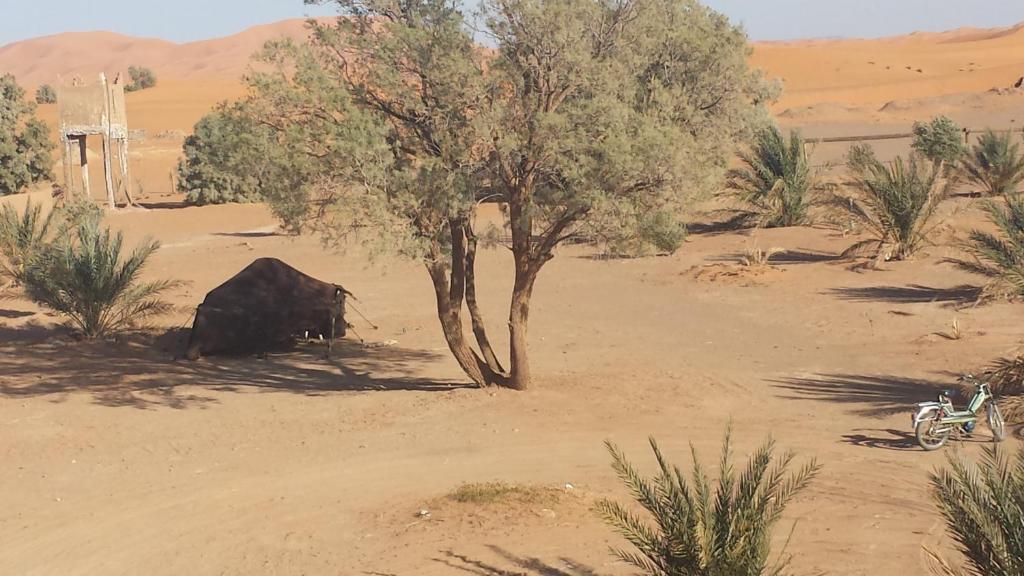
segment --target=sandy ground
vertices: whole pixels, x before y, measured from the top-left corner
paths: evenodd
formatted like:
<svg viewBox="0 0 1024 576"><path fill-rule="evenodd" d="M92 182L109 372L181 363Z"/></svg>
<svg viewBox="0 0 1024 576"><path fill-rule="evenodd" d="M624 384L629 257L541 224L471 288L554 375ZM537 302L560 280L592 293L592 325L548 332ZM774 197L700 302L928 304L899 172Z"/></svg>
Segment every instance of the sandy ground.
<svg viewBox="0 0 1024 576"><path fill-rule="evenodd" d="M951 549L928 497L927 473L945 460L913 446L908 410L956 377L1020 346L1019 308L1009 303L964 308L982 281L945 263L957 238L983 221L975 201L958 197L942 206L951 227L920 259L857 273L831 258L854 240L826 227L720 233L700 225L708 216L696 213L694 233L677 256L620 261L600 260L587 248L564 249L544 271L538 286L530 335L536 386L527 393L470 389L443 345L426 274L415 262L324 251L315 239L278 236L272 216L263 206L181 207L169 184L184 133L216 102L242 93L225 66L204 80L197 50L178 79L165 74L158 88L129 96L130 122L147 136L133 143L132 164L146 209L122 210L107 217L131 242L150 234L165 244L146 272L150 278L172 277L189 282L170 296L180 311L158 321L152 334L99 345L73 342L53 317L20 298L0 303L0 575L138 574L619 575L632 573L606 551L623 543L590 509L598 498L626 499L601 443L612 438L649 471L648 435L655 436L672 459L686 465L691 442L711 463L730 420L741 456L767 436L826 466L820 478L788 512L779 532L779 545L796 521L789 551L796 574L925 574L924 548ZM1024 122L1020 94L987 94L1024 74L1021 30L968 31L871 42L817 42L758 46L753 61L786 80L789 92L777 109L784 123L816 136L898 130L938 109L966 122L1007 127ZM173 360L191 311L207 291L262 255L279 257L322 279L340 282L357 294L378 331L354 319L365 345L352 334L331 361L317 345L267 358L212 358L193 363ZM480 296L499 347L510 281L508 253L490 249L480 256ZM487 480L548 488L555 496L535 501L474 505L453 503L445 496L462 484ZM755 273L735 266L737 255L755 246L784 248L772 267ZM957 448L975 456L988 439L985 429ZM881 149L885 155L906 151L904 142ZM842 150L817 150L825 163ZM948 337L956 320L963 337Z"/></svg>

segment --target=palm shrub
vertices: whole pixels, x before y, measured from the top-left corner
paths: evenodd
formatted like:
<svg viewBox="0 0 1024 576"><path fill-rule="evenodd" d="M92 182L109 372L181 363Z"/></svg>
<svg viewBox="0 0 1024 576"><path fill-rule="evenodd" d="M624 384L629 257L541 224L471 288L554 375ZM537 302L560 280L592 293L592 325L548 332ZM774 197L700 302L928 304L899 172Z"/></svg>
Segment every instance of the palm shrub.
<svg viewBox="0 0 1024 576"><path fill-rule="evenodd" d="M1020 152L1018 144L1014 143L1012 134L1008 132L1000 135L988 129L961 162L960 167L962 174L971 182L982 187L985 194L992 196L1013 194L1024 180L1024 156Z"/></svg>
<svg viewBox="0 0 1024 576"><path fill-rule="evenodd" d="M986 447L980 462L974 466L961 458L950 457L948 467L931 474L932 494L951 534L967 561L966 569L962 571L955 570L944 560L932 553L936 572L949 576L966 574L973 576L1019 576L1024 573L1024 449L1012 460L995 447Z"/></svg>
<svg viewBox="0 0 1024 576"><path fill-rule="evenodd" d="M782 573L789 559L781 556L773 566L769 566L771 532L788 503L811 482L821 468L813 459L794 473L788 472L794 458L792 452L775 459L775 442L769 439L751 456L742 472L738 473L732 466L731 434L727 431L721 452L719 476L713 487L691 444L694 469L689 481L680 470L667 462L654 439L649 440L658 465L658 472L651 478L645 478L629 462L623 452L609 441L606 445L613 459L613 467L637 501L656 522L651 525L619 503L605 500L598 504L598 512L635 547L635 551L612 550L618 557L652 576L751 576Z"/></svg>
<svg viewBox="0 0 1024 576"><path fill-rule="evenodd" d="M159 247L159 242L149 239L143 241L126 258L122 258L123 238L122 233L111 234L109 229L101 228L97 218L88 218L79 223L70 235L48 246L29 265L25 274L25 289L30 299L61 314L86 339L96 339L133 327L146 318L169 311L171 306L159 298L160 294L179 284L171 281L140 282L140 274L148 259Z"/></svg>
<svg viewBox="0 0 1024 576"><path fill-rule="evenodd" d="M1024 199L1015 195L1005 197L1005 206L992 202L986 202L985 207L991 221L999 231L998 235L978 230L972 230L965 248L974 257L970 260L953 260L962 269L987 276L993 279L993 288L1000 292L1008 292L1017 296L1024 296Z"/></svg>
<svg viewBox="0 0 1024 576"><path fill-rule="evenodd" d="M810 220L810 210L817 185L817 175L809 165L803 139L798 131L791 131L788 141L777 126L772 125L757 132L749 149L740 153L742 167L729 170L727 174L727 185L749 208L750 216L758 225L766 227L785 227L807 224Z"/></svg>
<svg viewBox="0 0 1024 576"><path fill-rule="evenodd" d="M29 200L24 211L20 214L9 204L0 205L0 286L8 286L12 284L23 284L28 264L33 261L49 242L54 215L53 211L43 215L42 205L34 204Z"/></svg>
<svg viewBox="0 0 1024 576"><path fill-rule="evenodd" d="M932 221L940 201L947 197L952 186L952 181L943 177L945 171L942 163L931 163L918 154L910 154L908 161L898 157L890 167L879 161L866 148L858 148L855 157L852 153L848 163L854 182L855 196L835 198L834 204L862 225L874 237L855 244L844 252L844 256L854 256L868 253L875 257L886 255L890 259L907 259L924 246L935 227Z"/></svg>
<svg viewBox="0 0 1024 576"><path fill-rule="evenodd" d="M1024 420L1024 355L1019 355L1015 357L999 359L994 363L989 381L992 390L998 399L1000 409L1008 422L1019 422Z"/></svg>

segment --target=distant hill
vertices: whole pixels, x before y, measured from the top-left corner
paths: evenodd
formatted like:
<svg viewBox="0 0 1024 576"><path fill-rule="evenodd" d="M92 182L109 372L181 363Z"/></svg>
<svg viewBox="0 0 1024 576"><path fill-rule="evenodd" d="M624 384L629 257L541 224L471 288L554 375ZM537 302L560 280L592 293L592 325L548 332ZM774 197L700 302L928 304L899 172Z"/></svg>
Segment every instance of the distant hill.
<svg viewBox="0 0 1024 576"><path fill-rule="evenodd" d="M59 77L69 78L77 75L89 80L102 71L110 75L126 71L129 65L144 65L154 70L159 79L187 80L202 79L236 80L245 70L252 55L268 40L284 36L300 39L307 36L304 19L294 19L251 28L234 35L216 39L179 44L159 39L140 38L109 32L70 32L17 42L0 47L0 73L13 73L21 84L28 86L56 82Z"/></svg>

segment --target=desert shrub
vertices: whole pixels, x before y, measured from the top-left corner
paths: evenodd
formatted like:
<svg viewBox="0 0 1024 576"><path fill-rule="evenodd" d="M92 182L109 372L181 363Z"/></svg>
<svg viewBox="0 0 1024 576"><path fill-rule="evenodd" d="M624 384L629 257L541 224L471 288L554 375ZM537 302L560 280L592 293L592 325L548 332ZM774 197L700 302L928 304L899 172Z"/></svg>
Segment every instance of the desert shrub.
<svg viewBox="0 0 1024 576"><path fill-rule="evenodd" d="M1009 133L998 134L988 129L961 162L960 167L962 174L971 182L983 188L983 193L991 196L1011 194L1017 192L1017 188L1024 180L1024 156L1020 152L1018 144L1013 141L1013 136Z"/></svg>
<svg viewBox="0 0 1024 576"><path fill-rule="evenodd" d="M287 196L280 190L304 186L303 171L304 159L290 153L286 146L279 144L276 131L260 123L244 104L225 104L203 118L196 124L193 134L187 137L183 145L183 157L178 166L178 189L186 195L187 202L197 205L263 201L269 196Z"/></svg>
<svg viewBox="0 0 1024 576"><path fill-rule="evenodd" d="M907 259L924 246L935 226L932 221L938 205L949 193L951 182L944 178L945 169L943 163L931 163L918 154L911 154L908 160L897 158L890 167L880 162L866 148L860 147L848 157L848 166L853 176L855 191L854 196L838 196L832 203L850 216L872 234L875 238L856 243L844 252L846 257L868 253L875 257L888 255L888 259Z"/></svg>
<svg viewBox="0 0 1024 576"><path fill-rule="evenodd" d="M71 232L46 245L29 264L24 275L25 292L31 300L60 314L86 339L96 339L136 326L145 319L168 311L171 306L159 298L160 294L178 284L171 281L140 282L140 274L148 259L159 247L158 241L146 239L126 257L122 257L123 239L121 232L112 235L110 230L101 227L98 218L87 218L77 224Z"/></svg>
<svg viewBox="0 0 1024 576"><path fill-rule="evenodd" d="M29 201L21 215L9 204L0 205L0 286L24 283L26 268L47 245L51 238L54 211L43 215L43 206Z"/></svg>
<svg viewBox="0 0 1024 576"><path fill-rule="evenodd" d="M1018 452L1016 458L1012 460L995 447L986 447L979 464L967 463L962 457L950 456L948 467L931 474L932 496L946 523L947 528L967 561L967 571L954 570L945 560L934 554L936 572L950 576L965 574L980 576L1019 576L1024 573L1024 449Z"/></svg>
<svg viewBox="0 0 1024 576"><path fill-rule="evenodd" d="M912 145L913 149L934 162L942 162L949 166L955 165L966 152L962 127L946 116L937 116L929 122L914 122L913 131L914 136Z"/></svg>
<svg viewBox="0 0 1024 576"><path fill-rule="evenodd" d="M128 71L129 77L129 82L125 87L125 91L132 92L147 89L156 86L157 80L153 71L147 67L135 66L130 66Z"/></svg>
<svg viewBox="0 0 1024 576"><path fill-rule="evenodd" d="M41 104L52 104L57 102L57 94L54 88L48 84L43 84L37 88L35 96L36 103Z"/></svg>
<svg viewBox="0 0 1024 576"><path fill-rule="evenodd" d="M671 207L643 207L620 202L610 202L596 204L588 226L582 227L581 238L594 242L607 256L618 258L629 258L657 254L673 254L682 246L687 233L686 226Z"/></svg>
<svg viewBox="0 0 1024 576"><path fill-rule="evenodd" d="M53 178L52 171L54 163L51 153L53 148L48 127L45 123L35 118L36 103L25 100L25 90L19 86L12 75L7 74L0 77L0 195L5 195L18 193L31 184Z"/></svg>
<svg viewBox="0 0 1024 576"><path fill-rule="evenodd" d="M775 442L768 440L750 458L740 474L733 468L730 436L728 432L723 443L719 475L714 487L692 447L694 469L689 482L680 469L667 462L654 439L650 441L659 469L653 478L645 478L630 464L621 450L609 442L607 447L612 456L614 469L655 523L651 525L622 505L611 501L600 502L597 508L600 514L635 547L637 551L615 550L616 555L651 576L682 575L745 575L778 574L789 561L782 554L774 567L769 566L771 532L788 503L811 482L820 469L816 461L811 461L792 474L789 470L794 458L791 452L775 458Z"/></svg>
<svg viewBox="0 0 1024 576"><path fill-rule="evenodd" d="M1024 421L1024 355L1019 355L1014 357L997 360L992 367L989 381L992 391L996 396L1003 414L1008 422L1017 423Z"/></svg>
<svg viewBox="0 0 1024 576"><path fill-rule="evenodd" d="M1000 204L990 201L985 204L985 209L998 230L998 235L974 229L970 234L965 248L974 258L970 260L959 259L953 261L962 269L987 276L993 280L993 287L996 291L1024 297L1024 199L1016 195L1006 196L1005 204Z"/></svg>
<svg viewBox="0 0 1024 576"><path fill-rule="evenodd" d="M798 131L791 131L788 141L777 126L770 126L757 132L749 150L739 153L743 167L730 170L727 174L728 186L750 209L751 217L758 225L768 227L783 227L807 224L810 219L810 210L816 188L816 174L809 165L804 145L804 141Z"/></svg>

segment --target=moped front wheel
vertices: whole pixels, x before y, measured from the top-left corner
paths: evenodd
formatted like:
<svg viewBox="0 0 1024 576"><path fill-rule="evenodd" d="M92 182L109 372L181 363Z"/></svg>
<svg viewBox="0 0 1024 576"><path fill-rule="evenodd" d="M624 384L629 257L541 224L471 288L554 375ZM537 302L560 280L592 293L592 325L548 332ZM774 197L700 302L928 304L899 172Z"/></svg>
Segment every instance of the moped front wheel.
<svg viewBox="0 0 1024 576"><path fill-rule="evenodd" d="M942 448L948 440L950 435L950 428L947 426L940 428L939 421L932 419L928 419L919 421L915 429L916 438L919 445L926 451L933 451Z"/></svg>
<svg viewBox="0 0 1024 576"><path fill-rule="evenodd" d="M1005 437L1005 422L996 402L990 402L987 408L988 412L988 424L993 436L993 442L1001 442Z"/></svg>

